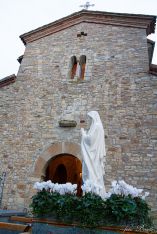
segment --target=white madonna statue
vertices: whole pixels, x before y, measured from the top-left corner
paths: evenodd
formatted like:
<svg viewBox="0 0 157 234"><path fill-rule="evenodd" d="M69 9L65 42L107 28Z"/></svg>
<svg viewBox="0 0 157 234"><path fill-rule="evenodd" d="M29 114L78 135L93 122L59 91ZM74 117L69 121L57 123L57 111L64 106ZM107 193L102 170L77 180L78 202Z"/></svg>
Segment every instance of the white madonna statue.
<svg viewBox="0 0 157 234"><path fill-rule="evenodd" d="M106 154L105 150L104 131L102 123L99 115L97 111L90 111L87 115L91 118L92 122L89 130L85 131L82 127L81 129L82 137L81 146L83 158L82 169L82 173L83 183L85 183L88 181L94 185L92 186L97 186L100 188L98 193L102 198L105 193L104 179L103 179L105 171L104 170L104 158Z"/></svg>

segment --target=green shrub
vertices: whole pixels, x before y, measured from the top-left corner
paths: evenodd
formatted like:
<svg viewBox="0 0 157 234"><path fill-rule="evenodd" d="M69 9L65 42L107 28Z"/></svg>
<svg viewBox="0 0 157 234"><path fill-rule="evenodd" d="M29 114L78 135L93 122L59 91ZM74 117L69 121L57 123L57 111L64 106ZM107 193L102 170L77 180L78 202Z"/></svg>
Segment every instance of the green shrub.
<svg viewBox="0 0 157 234"><path fill-rule="evenodd" d="M148 206L146 202L146 201L141 198L137 197L134 198L129 195L128 196L112 194L105 202L106 204L106 211L109 218L110 216L110 222L113 222L113 224L126 225L138 226L141 225L150 226L151 222L150 223L149 212L150 208Z"/></svg>
<svg viewBox="0 0 157 234"><path fill-rule="evenodd" d="M61 195L58 193L48 191L44 189L42 191L38 191L37 194L32 197L32 201L31 205L34 216L35 215L38 217L45 217L45 216L56 219L63 222L68 223L76 222L83 226L88 226L93 227L105 225L121 225L143 226L147 227L151 225L149 214L149 208L146 202L141 198L137 197L133 199L129 194L128 196L112 194L108 199L104 200L99 196L92 193L86 193L83 197L78 197L73 194L67 194Z"/></svg>

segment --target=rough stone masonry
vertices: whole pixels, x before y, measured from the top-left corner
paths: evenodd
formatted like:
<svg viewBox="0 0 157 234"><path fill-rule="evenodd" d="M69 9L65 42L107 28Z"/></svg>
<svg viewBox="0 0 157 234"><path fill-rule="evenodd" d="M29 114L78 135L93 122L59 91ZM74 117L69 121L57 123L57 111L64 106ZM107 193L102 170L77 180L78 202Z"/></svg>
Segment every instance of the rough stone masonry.
<svg viewBox="0 0 157 234"><path fill-rule="evenodd" d="M54 153L66 151L66 144L60 150L62 143L67 142L69 150L75 151L80 144L80 121L85 121L86 128L88 126L87 113L92 110L98 111L104 126L106 147L107 153L105 167L105 185L109 188L111 181L117 179L123 179L128 183L151 193L148 200L153 212L157 212L157 83L157 76L149 73L149 62L147 42L147 35L154 31L155 16L146 16L86 11L81 11L21 36L26 46L25 52L17 75L16 82L1 88L0 115L1 133L0 162L0 170L7 173L3 199L3 207L14 209L22 209L29 206L31 197L34 192L32 188L35 181L39 181L43 175L48 160L51 156L51 149ZM69 64L72 56L80 57L82 55L86 55L85 79L82 81L69 79ZM63 119L77 121L77 126L72 128L60 128L58 122ZM82 31L86 36L77 37ZM43 168L42 175L39 167Z"/></svg>

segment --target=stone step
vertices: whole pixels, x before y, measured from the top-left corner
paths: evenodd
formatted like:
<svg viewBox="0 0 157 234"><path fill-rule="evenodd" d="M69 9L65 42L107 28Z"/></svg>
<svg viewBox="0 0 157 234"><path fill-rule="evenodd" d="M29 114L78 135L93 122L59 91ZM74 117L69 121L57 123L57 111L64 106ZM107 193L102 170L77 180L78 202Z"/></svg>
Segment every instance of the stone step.
<svg viewBox="0 0 157 234"><path fill-rule="evenodd" d="M25 223L30 223L31 225L32 221L32 218L28 217L18 216L11 216L10 219L10 221L13 221Z"/></svg>
<svg viewBox="0 0 157 234"><path fill-rule="evenodd" d="M4 229L9 230L23 232L28 232L30 230L30 226L29 225L19 224L14 223L0 222L0 229Z"/></svg>

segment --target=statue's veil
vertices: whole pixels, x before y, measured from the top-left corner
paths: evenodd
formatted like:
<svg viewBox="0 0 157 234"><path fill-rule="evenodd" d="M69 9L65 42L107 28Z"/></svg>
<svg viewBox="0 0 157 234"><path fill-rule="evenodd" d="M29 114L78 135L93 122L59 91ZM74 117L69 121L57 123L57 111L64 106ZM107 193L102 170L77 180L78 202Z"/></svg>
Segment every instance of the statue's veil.
<svg viewBox="0 0 157 234"><path fill-rule="evenodd" d="M92 121L91 124L90 129L82 135L82 140L81 145L83 157L83 169L82 174L83 178L83 182L89 180L93 182L93 184L97 184L103 188L102 190L105 191L103 177L105 173L104 166L104 159L106 154L105 150L104 131L102 123L99 115L97 111L90 111L88 114Z"/></svg>

